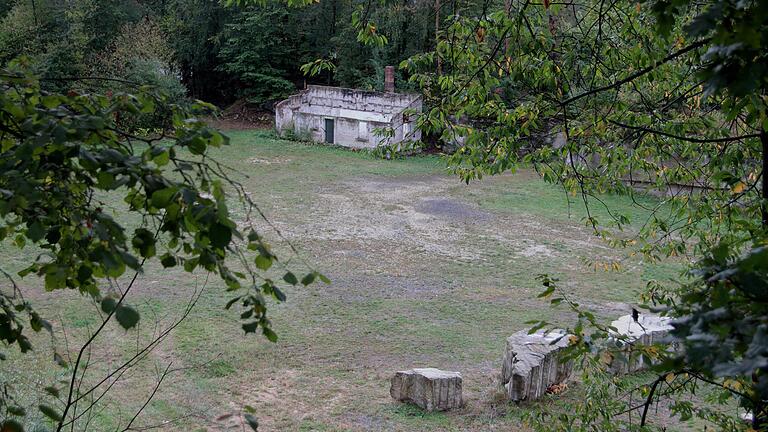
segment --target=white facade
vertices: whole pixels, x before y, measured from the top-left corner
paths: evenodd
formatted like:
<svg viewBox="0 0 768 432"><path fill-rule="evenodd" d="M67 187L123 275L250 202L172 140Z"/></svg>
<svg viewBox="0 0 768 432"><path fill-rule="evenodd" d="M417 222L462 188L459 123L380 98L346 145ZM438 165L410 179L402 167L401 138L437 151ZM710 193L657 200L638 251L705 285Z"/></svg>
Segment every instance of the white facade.
<svg viewBox="0 0 768 432"><path fill-rule="evenodd" d="M365 91L334 87L310 86L307 89L277 104L275 108L275 116L276 128L280 134L291 131L300 136L304 135L318 142L325 142L353 148L374 148L383 143L392 144L420 139L420 133L415 127L413 116L403 112L409 110L419 113L423 106L419 95ZM373 134L376 128L391 128L394 135L388 138Z"/></svg>

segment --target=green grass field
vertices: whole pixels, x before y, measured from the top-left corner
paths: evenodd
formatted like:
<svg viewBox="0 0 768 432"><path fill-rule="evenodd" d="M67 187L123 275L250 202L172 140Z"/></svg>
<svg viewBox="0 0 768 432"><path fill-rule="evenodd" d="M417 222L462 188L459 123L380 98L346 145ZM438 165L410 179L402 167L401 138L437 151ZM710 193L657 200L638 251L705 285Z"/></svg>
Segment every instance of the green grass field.
<svg viewBox="0 0 768 432"><path fill-rule="evenodd" d="M271 343L261 336L243 335L236 312L223 310L229 296L218 281L206 282L205 274L162 270L150 265L128 300L142 311L142 327L126 332L113 325L97 341L85 381L97 382L111 366L129 355L158 329L178 318L195 290L205 289L192 313L146 360L115 383L91 421L96 430L112 430L127 421L150 393L160 371L172 363L172 372L134 426L158 425L164 430L241 430L242 407L252 405L264 431L454 431L519 430L521 407L500 403L496 386L506 337L526 327L525 321L542 318L566 326L573 317L535 297L540 290L535 275L546 272L561 279L564 290L608 320L625 313L649 279L677 278L680 269L676 264L650 265L606 246L582 223L583 204L526 170L490 178L467 185L446 173L440 157L428 156L389 161L346 150L277 140L267 131L232 131L232 145L215 152L216 158L230 166L271 221L332 284L288 290L288 301L269 310L280 341ZM427 366L463 372L466 408L450 413L427 414L389 399L389 379L396 370ZM75 350L100 319L96 307L75 293L44 293L40 282L32 277L23 281L24 293L58 328L54 345L60 352ZM33 408L39 402L30 390L65 377L67 372L53 366L51 339L39 336L33 355L10 354L1 375L15 384L25 403ZM20 251L2 244L0 259L7 270L16 271L36 255L32 250ZM609 203L641 221L643 215L621 197L606 197ZM588 261L623 260L621 271L597 271ZM265 228L264 233L283 251L287 250L274 232ZM578 385L561 397L575 397Z"/></svg>

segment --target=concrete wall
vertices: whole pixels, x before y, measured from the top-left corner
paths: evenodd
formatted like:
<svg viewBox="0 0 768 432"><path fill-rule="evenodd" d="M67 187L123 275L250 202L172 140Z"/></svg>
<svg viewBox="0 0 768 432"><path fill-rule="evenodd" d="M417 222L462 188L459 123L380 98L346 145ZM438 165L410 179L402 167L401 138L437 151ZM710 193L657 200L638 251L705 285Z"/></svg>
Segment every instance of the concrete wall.
<svg viewBox="0 0 768 432"><path fill-rule="evenodd" d="M392 119L392 124L395 134L391 141L393 143L398 143L404 141L416 141L421 139L421 132L416 129L416 117L422 110L422 101L420 97L411 102L404 110L412 111L416 114L407 115L402 111ZM404 121L408 119L408 123Z"/></svg>
<svg viewBox="0 0 768 432"><path fill-rule="evenodd" d="M356 148L373 148L383 143L383 138L375 135L374 130L378 128L394 128L394 137L388 142L396 143L406 140L420 140L420 132L415 130L414 118L409 124L403 125L403 110L410 109L421 111L421 98L417 95L373 92L332 87L310 86L308 89L277 104L275 120L278 132L283 134L289 130L300 136L304 136L318 142L325 142L325 119L334 119L334 144Z"/></svg>

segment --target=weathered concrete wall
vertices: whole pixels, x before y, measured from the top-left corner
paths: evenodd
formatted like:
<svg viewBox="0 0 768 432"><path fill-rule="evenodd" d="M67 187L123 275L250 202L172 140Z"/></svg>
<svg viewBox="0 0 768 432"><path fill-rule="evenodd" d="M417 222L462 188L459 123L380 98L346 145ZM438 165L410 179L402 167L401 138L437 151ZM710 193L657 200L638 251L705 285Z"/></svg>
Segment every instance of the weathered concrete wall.
<svg viewBox="0 0 768 432"><path fill-rule="evenodd" d="M294 124L293 111L297 100L296 96L292 96L287 99L280 102L275 106L275 121L276 130L281 133L287 130L294 130Z"/></svg>
<svg viewBox="0 0 768 432"><path fill-rule="evenodd" d="M397 143L405 141L416 141L421 139L421 132L416 129L415 115L408 115L403 111L413 111L417 113L420 113L422 109L422 102L421 98L417 98L410 103L404 110L400 112L400 115L394 116L391 127L394 129L394 135L391 140L392 143Z"/></svg>
<svg viewBox="0 0 768 432"><path fill-rule="evenodd" d="M374 92L322 86L310 86L308 89L281 102L276 107L276 128L280 134L290 131L318 142L325 142L325 119L334 119L334 144L357 148L372 148L382 144L383 138L374 134L376 128L393 128L394 136L390 139L390 143L398 143L404 140L420 140L420 132L415 129L414 119L407 123L403 123L403 111L410 108L420 112L422 105L419 95Z"/></svg>

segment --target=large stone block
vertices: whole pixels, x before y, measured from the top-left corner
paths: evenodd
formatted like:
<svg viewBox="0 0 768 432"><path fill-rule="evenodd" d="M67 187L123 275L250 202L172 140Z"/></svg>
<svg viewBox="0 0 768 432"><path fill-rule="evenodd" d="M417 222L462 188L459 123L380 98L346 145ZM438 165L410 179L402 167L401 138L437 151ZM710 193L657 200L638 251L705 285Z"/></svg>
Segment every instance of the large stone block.
<svg viewBox="0 0 768 432"><path fill-rule="evenodd" d="M612 337L612 343L617 349L613 351L614 355L609 365L609 370L614 373L619 374L629 373L645 369L650 366L636 347L640 345L650 345L662 343L672 328L670 324L671 318L647 314L639 314L637 322L633 319L632 315L625 315L612 322L611 326L617 329L617 334ZM667 349L676 349L671 344Z"/></svg>
<svg viewBox="0 0 768 432"><path fill-rule="evenodd" d="M444 371L433 368L418 368L409 370L397 372L391 380L390 394L395 400L414 403L426 411L443 411L460 407L462 403L462 375L458 372Z"/></svg>
<svg viewBox="0 0 768 432"><path fill-rule="evenodd" d="M570 375L572 368L572 362L562 362L558 357L561 351L569 345L568 336L561 329L549 332L539 331L531 335L526 331L517 332L508 338L502 366L502 383L506 390L508 399L514 401L535 400L544 395L549 387L563 383Z"/></svg>

